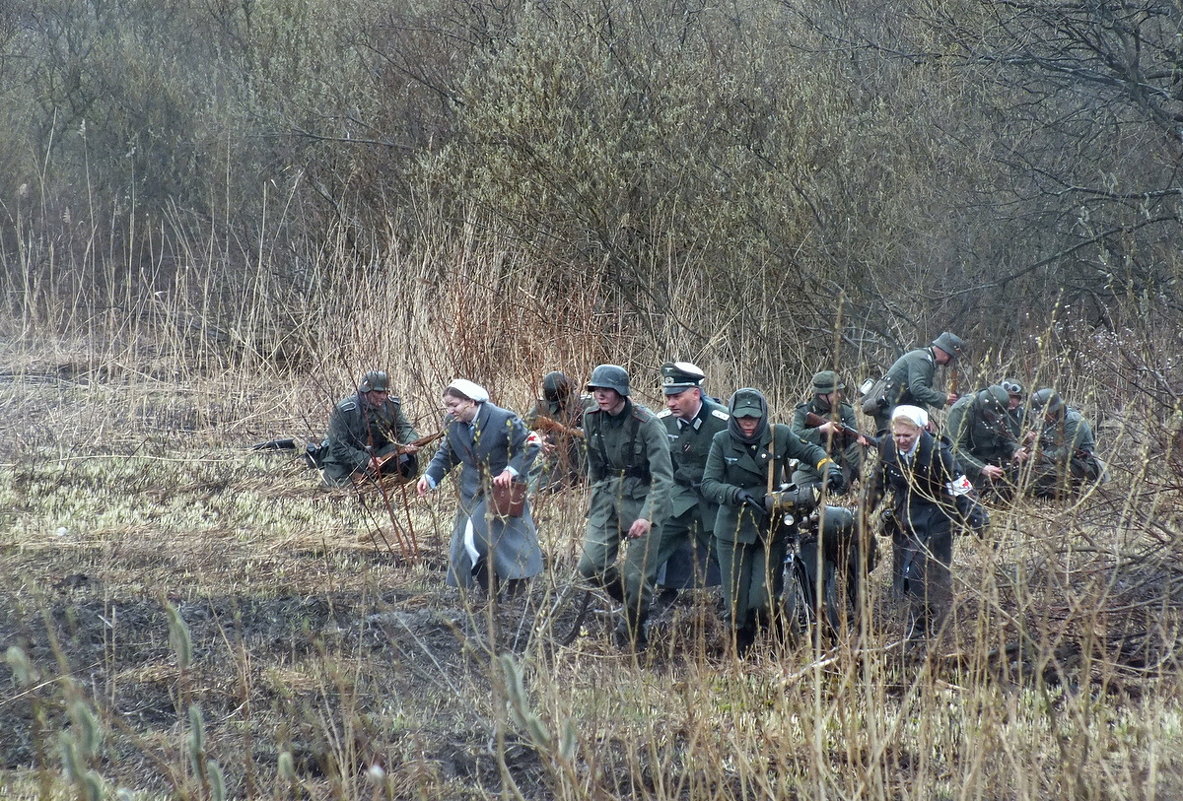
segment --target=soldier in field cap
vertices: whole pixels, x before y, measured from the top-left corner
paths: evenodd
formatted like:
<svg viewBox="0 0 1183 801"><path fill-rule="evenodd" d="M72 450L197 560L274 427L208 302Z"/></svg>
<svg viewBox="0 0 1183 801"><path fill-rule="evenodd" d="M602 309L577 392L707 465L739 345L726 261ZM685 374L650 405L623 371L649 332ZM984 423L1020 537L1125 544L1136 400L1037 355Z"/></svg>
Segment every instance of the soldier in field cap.
<svg viewBox="0 0 1183 801"><path fill-rule="evenodd" d="M967 347L965 340L950 332L942 332L928 347L911 350L896 360L886 373L883 380L884 386L878 397L869 399L877 408L868 412L868 404L864 402L864 411L874 417L878 434L886 433L890 425L892 410L898 405L911 405L926 410L930 407L941 407L954 404L959 396L954 392L944 392L933 387L937 368L949 364L962 356Z"/></svg>
<svg viewBox="0 0 1183 801"><path fill-rule="evenodd" d="M713 435L726 429L729 416L725 407L710 398L704 391L705 373L691 362L666 362L660 367L662 387L666 408L657 415L664 425L670 448L674 475L670 512L664 524L662 541L658 551L658 585L663 588L657 602L662 608L672 602L678 589L717 585L719 581L718 566L714 551L713 531L718 505L701 495L702 476Z"/></svg>
<svg viewBox="0 0 1183 801"><path fill-rule="evenodd" d="M841 467L848 487L858 478L862 464L862 449L868 445L867 440L857 433L857 422L854 409L842 396L846 386L835 371L823 370L814 375L811 382L811 398L795 407L791 428L804 441L823 447L834 461ZM791 480L798 485L823 483L824 477L809 464L801 464ZM855 434L839 434L838 427ZM817 418L825 421L817 425ZM815 416L811 425L811 414Z"/></svg>

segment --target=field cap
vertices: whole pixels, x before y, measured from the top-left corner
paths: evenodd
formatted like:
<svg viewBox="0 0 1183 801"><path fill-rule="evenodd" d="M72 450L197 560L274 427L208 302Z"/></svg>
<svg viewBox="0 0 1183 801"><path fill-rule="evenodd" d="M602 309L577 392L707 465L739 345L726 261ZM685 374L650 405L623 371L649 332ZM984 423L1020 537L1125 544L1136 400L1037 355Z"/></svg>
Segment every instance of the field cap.
<svg viewBox="0 0 1183 801"><path fill-rule="evenodd" d="M950 332L946 331L941 334L933 341L932 345L940 349L948 354L953 358L958 358L962 356L967 344L963 339Z"/></svg>
<svg viewBox="0 0 1183 801"><path fill-rule="evenodd" d="M732 417L737 418L749 417L754 418L763 418L765 414L765 402L759 391L752 389L739 389L732 398L731 409Z"/></svg>
<svg viewBox="0 0 1183 801"><path fill-rule="evenodd" d="M841 389L845 389L845 384L839 378L836 372L831 370L824 370L815 374L812 379L812 393L821 395L828 394Z"/></svg>

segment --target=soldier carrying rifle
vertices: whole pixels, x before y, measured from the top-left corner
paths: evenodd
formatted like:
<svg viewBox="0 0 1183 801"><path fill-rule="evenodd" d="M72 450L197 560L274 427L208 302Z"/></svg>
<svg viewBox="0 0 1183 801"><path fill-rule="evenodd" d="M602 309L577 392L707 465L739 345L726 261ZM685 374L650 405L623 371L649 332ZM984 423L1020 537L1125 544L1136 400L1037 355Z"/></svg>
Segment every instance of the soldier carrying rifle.
<svg viewBox="0 0 1183 801"><path fill-rule="evenodd" d="M568 376L559 370L546 373L542 380L542 396L524 419L527 427L542 435L542 453L531 471L530 482L535 491L551 492L584 484L587 472L587 459L584 433L582 429L585 404Z"/></svg>
<svg viewBox="0 0 1183 801"><path fill-rule="evenodd" d="M842 470L845 484L848 488L858 479L863 462L863 448L870 446L875 439L859 433L853 407L842 398L845 385L834 371L824 370L815 374L811 381L812 398L796 407L791 425L792 432L806 442L821 446ZM823 476L811 465L802 463L792 476L792 482L800 486L823 483Z"/></svg>
<svg viewBox="0 0 1183 801"><path fill-rule="evenodd" d="M414 477L418 471L417 443L419 435L403 413L400 398L390 395L390 383L386 371L371 370L363 375L356 392L339 401L331 414L322 474L326 484L337 486L384 475L396 474L405 479Z"/></svg>

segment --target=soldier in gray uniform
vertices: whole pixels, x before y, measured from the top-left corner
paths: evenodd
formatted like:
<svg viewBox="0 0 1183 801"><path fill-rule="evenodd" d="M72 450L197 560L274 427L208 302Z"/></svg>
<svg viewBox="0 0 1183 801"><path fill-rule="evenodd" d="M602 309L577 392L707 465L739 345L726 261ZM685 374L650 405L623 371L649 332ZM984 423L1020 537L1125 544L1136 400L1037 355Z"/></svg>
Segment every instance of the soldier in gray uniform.
<svg viewBox="0 0 1183 801"><path fill-rule="evenodd" d="M407 444L419 439L419 435L404 415L400 399L390 395L390 383L386 372L374 370L365 373L355 393L339 401L331 414L322 474L326 484L334 486L346 485L356 478L376 476L380 470L387 473L397 472L405 478L412 478L418 471L416 452L419 448ZM397 450L400 445L407 446L404 454L380 467L378 459Z"/></svg>
<svg viewBox="0 0 1183 801"><path fill-rule="evenodd" d="M1007 416L1010 428L1016 438L1021 439L1025 431L1027 414L1024 404L1025 396L1023 384L1014 378L1006 378L999 384L1008 394Z"/></svg>
<svg viewBox="0 0 1183 801"><path fill-rule="evenodd" d="M574 384L566 374L558 371L547 372L542 381L543 397L538 399L534 407L523 419L527 427L540 432L542 439L542 452L531 471L530 480L532 489L541 492L555 492L565 488L580 486L586 479L586 451L582 428L585 405L582 398L574 390Z"/></svg>
<svg viewBox="0 0 1183 801"><path fill-rule="evenodd" d="M863 410L874 417L877 435L884 435L890 427L892 409L898 405L912 405L925 410L929 407L941 408L956 402L959 396L955 393L938 391L933 385L937 368L948 364L960 357L966 347L966 341L949 332L943 332L929 347L915 349L906 353L895 361L884 376L885 387L881 397L871 399L878 408L874 411Z"/></svg>
<svg viewBox="0 0 1183 801"><path fill-rule="evenodd" d="M617 641L623 646L641 650L647 645L644 626L648 613L658 563L657 554L662 535L662 524L668 515L673 473L665 427L651 411L630 401L629 375L622 367L607 364L596 367L587 385L597 405L583 416L587 441L591 495L579 573L604 588L611 597L624 603L624 616L617 628ZM622 540L630 541L623 564L619 570L616 564Z"/></svg>
<svg viewBox="0 0 1183 801"><path fill-rule="evenodd" d="M1031 417L1042 421L1042 428L1038 433L1034 449L1035 456L1031 476L1030 492L1037 497L1061 497L1077 491L1086 483L1103 483L1108 480L1107 471L1094 453L1096 445L1091 426L1076 409L1069 407L1052 388L1042 388L1031 395Z"/></svg>
<svg viewBox="0 0 1183 801"><path fill-rule="evenodd" d="M667 408L658 414L665 427L672 458L674 483L671 496L670 514L663 525L662 543L657 555L659 566L658 585L664 588L658 600L668 606L678 589L719 585L719 571L712 536L718 505L701 494L701 482L712 438L718 432L726 429L729 416L725 407L706 396L703 390L705 375L697 366L687 362L670 362L661 366L662 388Z"/></svg>
<svg viewBox="0 0 1183 801"><path fill-rule="evenodd" d="M822 447L843 472L845 485L850 488L860 475L863 459L863 449L870 443L858 433L854 408L841 397L845 386L835 371L825 370L814 374L811 384L812 398L796 407L791 424L792 431L804 441ZM812 465L802 462L793 474L792 482L800 486L823 483L823 475ZM810 414L823 419L821 424L810 424ZM854 434L838 433L836 427L841 427Z"/></svg>
<svg viewBox="0 0 1183 801"><path fill-rule="evenodd" d="M1017 477L1018 466L1030 456L1013 432L1011 419L1008 414L1009 394L1001 385L993 385L963 397L954 404L949 413L945 428L953 453L970 481L979 492L1001 498L1011 497Z"/></svg>
<svg viewBox="0 0 1183 801"><path fill-rule="evenodd" d="M766 513L765 498L768 486L777 487L788 477L787 466L794 459L812 464L825 473L829 490L837 492L844 490L842 472L821 447L801 441L786 425L770 423L767 400L757 388L741 388L730 397L728 427L714 436L704 472L702 492L719 506L715 527L717 553L721 568L725 615L731 627L737 652L742 654L753 642L758 630L770 626L787 545L784 532Z"/></svg>

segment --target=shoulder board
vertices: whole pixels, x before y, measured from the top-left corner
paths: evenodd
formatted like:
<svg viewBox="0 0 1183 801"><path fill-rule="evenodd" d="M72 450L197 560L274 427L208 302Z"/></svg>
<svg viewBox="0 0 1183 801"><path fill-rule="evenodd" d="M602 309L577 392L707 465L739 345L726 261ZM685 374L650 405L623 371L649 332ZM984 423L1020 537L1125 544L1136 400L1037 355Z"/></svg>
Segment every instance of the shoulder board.
<svg viewBox="0 0 1183 801"><path fill-rule="evenodd" d="M643 422L656 419L656 415L649 409L643 406L633 404L632 408L634 417Z"/></svg>
<svg viewBox="0 0 1183 801"><path fill-rule="evenodd" d="M809 400L796 405L794 408L796 409L800 409L808 407L810 404Z"/></svg>
<svg viewBox="0 0 1183 801"><path fill-rule="evenodd" d="M350 397L345 399L344 399L337 404L337 409L344 412L357 411L358 405L356 397Z"/></svg>
<svg viewBox="0 0 1183 801"><path fill-rule="evenodd" d="M592 414L598 414L602 411L598 405L596 405L589 408L585 409L584 413L585 415Z"/></svg>
<svg viewBox="0 0 1183 801"><path fill-rule="evenodd" d="M712 416L724 420L729 420L730 416L727 412L719 409L712 409L711 412Z"/></svg>
<svg viewBox="0 0 1183 801"><path fill-rule="evenodd" d="M657 418L664 418L670 416L673 412L667 408L657 413Z"/></svg>
<svg viewBox="0 0 1183 801"><path fill-rule="evenodd" d="M840 409L854 411L853 406L849 403L845 401L840 402Z"/></svg>
<svg viewBox="0 0 1183 801"><path fill-rule="evenodd" d="M401 404L401 398L398 396L388 396L387 403L393 404L393 405L397 406Z"/></svg>

